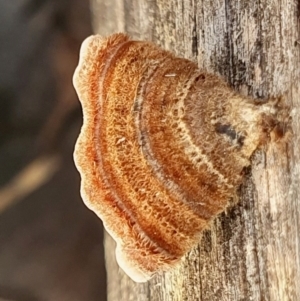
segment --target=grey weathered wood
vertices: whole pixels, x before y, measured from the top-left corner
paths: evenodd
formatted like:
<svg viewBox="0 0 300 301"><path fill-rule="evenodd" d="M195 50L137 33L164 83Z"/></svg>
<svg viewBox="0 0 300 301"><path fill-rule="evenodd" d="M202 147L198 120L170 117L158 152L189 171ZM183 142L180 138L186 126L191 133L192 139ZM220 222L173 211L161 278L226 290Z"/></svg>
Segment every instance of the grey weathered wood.
<svg viewBox="0 0 300 301"><path fill-rule="evenodd" d="M254 1L234 0L181 0L157 1L135 0L114 0L103 8L107 1L93 0L95 32L105 35L118 31L127 31L133 38L151 40L183 57L196 61L200 67L223 76L236 90L259 99L271 97L283 96L283 102L291 108L293 138L287 143L273 143L267 148L257 151L252 160L252 168L249 172L241 189L239 202L232 206L212 223L210 230L205 231L199 245L186 256L179 267L173 271L156 277L146 284L135 284L119 269L115 262L113 241L107 236L105 241L108 282L109 301L122 300L158 301L203 300L246 300L295 301L300 300L300 123L300 5L298 1L278 0Z"/></svg>

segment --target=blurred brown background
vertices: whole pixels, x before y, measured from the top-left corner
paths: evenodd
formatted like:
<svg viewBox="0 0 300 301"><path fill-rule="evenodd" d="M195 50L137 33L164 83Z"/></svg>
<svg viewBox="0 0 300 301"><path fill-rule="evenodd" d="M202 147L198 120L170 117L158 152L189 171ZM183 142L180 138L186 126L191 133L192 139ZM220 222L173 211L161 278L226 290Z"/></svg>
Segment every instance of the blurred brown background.
<svg viewBox="0 0 300 301"><path fill-rule="evenodd" d="M79 47L83 39L91 33L89 0L0 0L0 172L0 300L21 301L45 301L50 300L61 301L96 301L106 300L106 287L101 222L83 204L79 194L79 175L74 166L72 154L82 121L80 106L72 86L72 75L78 60Z"/></svg>

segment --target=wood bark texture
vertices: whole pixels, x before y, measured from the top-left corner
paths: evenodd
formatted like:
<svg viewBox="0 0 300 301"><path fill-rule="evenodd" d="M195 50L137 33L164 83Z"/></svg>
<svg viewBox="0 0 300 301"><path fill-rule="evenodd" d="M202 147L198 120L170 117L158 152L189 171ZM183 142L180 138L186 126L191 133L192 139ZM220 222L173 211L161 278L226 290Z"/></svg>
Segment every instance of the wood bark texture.
<svg viewBox="0 0 300 301"><path fill-rule="evenodd" d="M168 0L111 0L92 0L95 32L104 35L120 31L130 34L132 38L152 41L180 56L193 60L198 63L199 67L222 76L234 88L242 94L251 96L261 101L273 97L279 97L291 116L290 127L293 134L290 140L270 144L267 148L256 151L252 159L252 165L239 192L239 200L213 222L209 230L205 231L198 246L185 256L178 268L170 272L157 276L145 284L135 284L119 268L115 261L115 244L107 234L105 241L108 282L108 300L169 301L191 300L196 301L245 300L300 301L300 99L300 2L296 0L255 0L251 1L237 0Z"/></svg>

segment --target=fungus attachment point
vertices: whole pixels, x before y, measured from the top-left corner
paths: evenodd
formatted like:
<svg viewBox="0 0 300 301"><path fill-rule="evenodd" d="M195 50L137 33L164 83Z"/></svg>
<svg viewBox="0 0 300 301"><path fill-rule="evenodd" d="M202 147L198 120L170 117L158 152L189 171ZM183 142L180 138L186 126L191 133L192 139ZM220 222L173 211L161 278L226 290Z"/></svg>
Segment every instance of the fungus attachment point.
<svg viewBox="0 0 300 301"><path fill-rule="evenodd" d="M87 38L81 47L79 64L74 75L74 84L83 108L84 122L75 149L75 163L82 177L81 193L85 202L103 221L105 227L117 243L117 259L119 264L132 279L139 282L147 281L157 272L170 270L198 241L200 233L216 215L223 211L241 183L243 169L250 164L249 158L262 141L266 141L269 132L263 121L268 107L255 105L251 99L237 95L220 77L200 71L196 64L183 58L179 58L149 42L133 41L124 34L115 34L105 39L97 35Z"/></svg>

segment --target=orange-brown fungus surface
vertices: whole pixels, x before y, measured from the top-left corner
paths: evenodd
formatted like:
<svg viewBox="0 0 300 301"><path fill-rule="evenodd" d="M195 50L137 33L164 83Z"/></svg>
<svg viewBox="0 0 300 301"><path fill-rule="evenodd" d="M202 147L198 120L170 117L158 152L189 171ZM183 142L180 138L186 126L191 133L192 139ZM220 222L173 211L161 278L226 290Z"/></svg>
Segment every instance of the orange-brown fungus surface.
<svg viewBox="0 0 300 301"><path fill-rule="evenodd" d="M263 111L249 99L238 95L219 77L199 70L196 64L183 58L178 58L150 42L132 41L125 34L115 34L105 39L97 35L87 38L82 45L79 63L74 75L74 84L83 108L84 122L75 149L75 161L82 178L81 193L85 202L103 221L105 227L117 243L116 253L119 264L130 277L138 282L147 281L157 272L166 271L176 264L199 240L200 234L214 217L225 209L241 183L243 169L250 164L249 158L261 141L265 140L266 130L262 125Z"/></svg>

